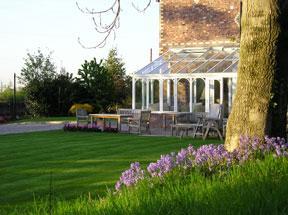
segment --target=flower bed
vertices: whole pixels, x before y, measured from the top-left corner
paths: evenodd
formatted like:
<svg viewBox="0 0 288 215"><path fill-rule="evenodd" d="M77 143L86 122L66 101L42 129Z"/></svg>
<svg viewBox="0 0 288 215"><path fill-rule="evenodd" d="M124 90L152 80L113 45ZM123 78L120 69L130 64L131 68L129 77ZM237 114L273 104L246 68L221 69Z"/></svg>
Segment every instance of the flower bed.
<svg viewBox="0 0 288 215"><path fill-rule="evenodd" d="M63 128L64 131L75 131L92 132L102 132L102 129L98 126L95 124L87 124L83 125L74 123L66 123ZM118 132L118 129L116 128L109 127L105 127L103 131L104 132L110 132L114 133Z"/></svg>
<svg viewBox="0 0 288 215"><path fill-rule="evenodd" d="M123 186L128 187L136 184L140 181L144 179L158 178L161 179L166 175L174 170L185 171L197 170L205 176L211 176L216 173L226 173L235 165L241 165L247 161L264 159L266 155L271 154L276 157L288 157L288 145L285 141L285 139L279 138L265 138L265 142L263 145L258 138L241 137L239 147L231 153L225 149L223 144L218 146L212 145L204 145L197 149L190 145L188 148L184 149L177 153L173 153L165 155L161 155L160 159L157 162L148 164L147 171L141 169L140 164L137 162L131 164L130 169L123 172L120 178L116 183L115 188L118 192Z"/></svg>
<svg viewBox="0 0 288 215"><path fill-rule="evenodd" d="M101 130L98 126L94 124L82 125L78 124L78 125L75 123L66 123L63 128L64 131L76 131L93 132L101 132Z"/></svg>

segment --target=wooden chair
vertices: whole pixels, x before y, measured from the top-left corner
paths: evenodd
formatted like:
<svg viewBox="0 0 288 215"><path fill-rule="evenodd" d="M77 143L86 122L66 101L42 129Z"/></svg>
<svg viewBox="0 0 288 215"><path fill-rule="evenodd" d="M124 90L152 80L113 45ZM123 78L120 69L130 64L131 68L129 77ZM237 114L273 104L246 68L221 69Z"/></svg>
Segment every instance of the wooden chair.
<svg viewBox="0 0 288 215"><path fill-rule="evenodd" d="M205 112L205 108L203 104L201 103L194 103L192 107L192 111L193 113L197 112L201 112L201 113Z"/></svg>
<svg viewBox="0 0 288 215"><path fill-rule="evenodd" d="M77 109L76 111L76 115L77 125L82 121L88 124L89 122L89 117L86 110L84 109Z"/></svg>
<svg viewBox="0 0 288 215"><path fill-rule="evenodd" d="M172 125L171 128L171 134L173 137L173 131L175 128L176 132L175 131L176 135L180 135L180 131L182 131L180 137L184 137L183 136L186 131L186 136L188 136L188 131L191 130L192 130L192 137L195 138L197 134L203 136L203 119L204 113L197 112L199 113L193 113L185 114L185 117L181 114L177 116L175 125Z"/></svg>
<svg viewBox="0 0 288 215"><path fill-rule="evenodd" d="M190 122L188 114L185 114L184 113L176 115L175 120L175 124L172 124L171 127L171 135L172 137L175 129L175 135L177 136L179 135L181 130L183 130L187 131L186 133L188 132L189 128L187 128L187 126ZM183 135L184 134L180 135L183 136Z"/></svg>
<svg viewBox="0 0 288 215"><path fill-rule="evenodd" d="M121 109L117 109L117 114L120 115L130 115L130 117L134 117L133 116L133 112L134 114L135 110L131 109L119 108ZM121 122L120 123L128 124L128 119L129 117L124 117L126 118L121 118Z"/></svg>
<svg viewBox="0 0 288 215"><path fill-rule="evenodd" d="M223 137L220 131L222 126L223 120L223 106L219 104L212 104L210 107L210 111L205 118L203 125L203 127L205 131L203 137L204 141L206 139L209 133L209 132L213 131L217 133L218 137L222 140L223 140Z"/></svg>
<svg viewBox="0 0 288 215"><path fill-rule="evenodd" d="M151 111L149 110L142 110L139 115L137 118L137 116L132 118L128 118L128 132L131 133L131 129L136 127L138 134L141 134L142 130L142 128L145 128L145 132L151 134L150 127L150 123Z"/></svg>
<svg viewBox="0 0 288 215"><path fill-rule="evenodd" d="M198 121L194 124L194 128L192 136L194 139L197 136L202 136L203 138L204 132L204 123L206 115L206 113L204 112L197 112L196 111L195 116L197 120Z"/></svg>
<svg viewBox="0 0 288 215"><path fill-rule="evenodd" d="M133 111L133 109L120 108L118 109L117 110L117 114L122 115L120 114L128 115L132 115Z"/></svg>

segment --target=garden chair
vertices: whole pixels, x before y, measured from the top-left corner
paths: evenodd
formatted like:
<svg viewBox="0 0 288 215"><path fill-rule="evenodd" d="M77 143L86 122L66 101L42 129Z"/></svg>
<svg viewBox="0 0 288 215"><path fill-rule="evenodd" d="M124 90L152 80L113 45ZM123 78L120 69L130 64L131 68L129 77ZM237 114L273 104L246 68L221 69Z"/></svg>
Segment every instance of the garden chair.
<svg viewBox="0 0 288 215"><path fill-rule="evenodd" d="M180 131L183 130L185 130L187 135L187 133L189 129L187 126L190 122L188 114L184 113L176 115L175 120L175 124L172 124L171 127L171 135L172 137L175 129L175 135L178 136ZM183 136L182 134L181 136Z"/></svg>
<svg viewBox="0 0 288 215"><path fill-rule="evenodd" d="M132 118L128 118L128 132L130 133L132 128L136 128L138 132L138 134L141 134L142 130L142 128L145 128L145 132L151 134L150 127L150 123L151 111L149 110L142 110L139 115Z"/></svg>
<svg viewBox="0 0 288 215"><path fill-rule="evenodd" d="M203 139L205 140L210 132L212 131L217 133L218 137L222 140L223 140L223 137L220 131L223 128L221 128L223 121L223 106L219 104L212 104L210 107L210 111L206 116L203 123L204 132Z"/></svg>
<svg viewBox="0 0 288 215"><path fill-rule="evenodd" d="M76 115L77 125L82 121L88 124L89 122L89 117L86 110L84 109L77 109L76 111Z"/></svg>
<svg viewBox="0 0 288 215"><path fill-rule="evenodd" d="M120 108L118 109L117 110L117 114L120 115L130 115L131 118L133 115L133 109ZM124 123L124 124L128 124L128 116L127 118L125 117L126 118L121 118L121 124Z"/></svg>
<svg viewBox="0 0 288 215"><path fill-rule="evenodd" d="M120 114L128 115L132 115L133 111L133 109L120 108L118 109L117 110L117 114L122 115Z"/></svg>
<svg viewBox="0 0 288 215"><path fill-rule="evenodd" d="M205 108L203 104L201 103L194 103L192 107L193 113L198 112L205 112Z"/></svg>
<svg viewBox="0 0 288 215"><path fill-rule="evenodd" d="M180 133L178 132L182 131L181 135L180 136L182 138L185 132L188 137L188 131L191 130L192 130L192 134L193 138L197 135L199 135L203 136L203 122L202 124L204 113L192 113L186 114L188 113L184 114L181 114L176 117L176 122L175 124L171 126L171 134L173 137L173 132L174 128L176 131L176 135L179 135Z"/></svg>

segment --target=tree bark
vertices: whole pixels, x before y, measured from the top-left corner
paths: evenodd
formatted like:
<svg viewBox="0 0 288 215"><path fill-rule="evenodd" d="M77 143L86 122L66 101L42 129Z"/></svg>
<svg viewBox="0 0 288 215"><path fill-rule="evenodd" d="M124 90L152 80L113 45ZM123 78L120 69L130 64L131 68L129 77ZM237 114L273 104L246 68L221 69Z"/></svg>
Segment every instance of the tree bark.
<svg viewBox="0 0 288 215"><path fill-rule="evenodd" d="M286 121L288 90L288 0L242 0L242 17L241 24L242 28L240 44L240 60L238 70L238 76L236 94L231 113L228 120L225 145L228 150L233 151L239 144L239 139L241 135L252 137L258 137L263 140L265 135L274 136L286 137Z"/></svg>

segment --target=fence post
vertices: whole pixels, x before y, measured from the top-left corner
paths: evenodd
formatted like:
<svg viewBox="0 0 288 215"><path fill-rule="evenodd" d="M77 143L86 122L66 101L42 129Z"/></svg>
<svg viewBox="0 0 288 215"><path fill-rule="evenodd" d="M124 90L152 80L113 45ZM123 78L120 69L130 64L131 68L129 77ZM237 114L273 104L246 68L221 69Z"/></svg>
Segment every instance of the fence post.
<svg viewBox="0 0 288 215"><path fill-rule="evenodd" d="M14 83L13 98L13 119L16 119L16 112L17 114L16 110L17 112L16 107L16 73L14 73Z"/></svg>

